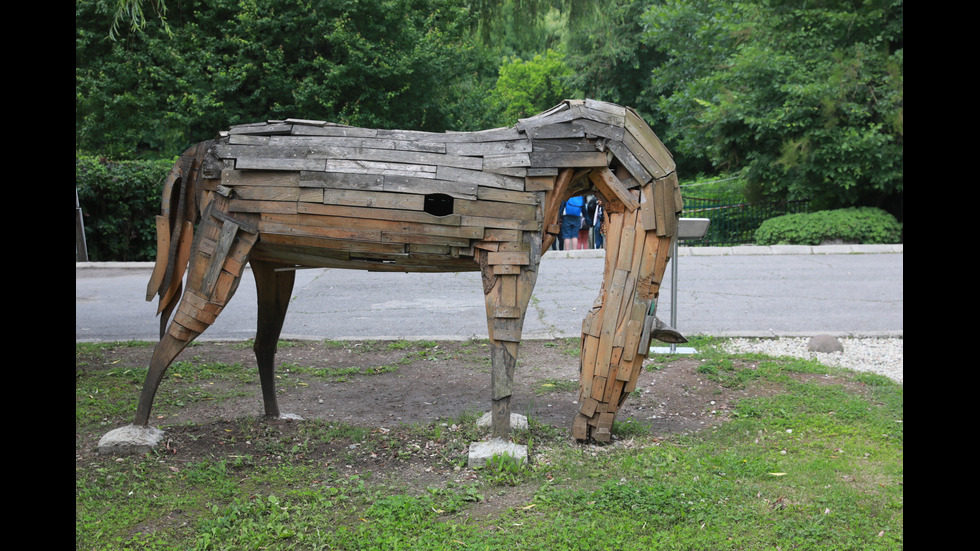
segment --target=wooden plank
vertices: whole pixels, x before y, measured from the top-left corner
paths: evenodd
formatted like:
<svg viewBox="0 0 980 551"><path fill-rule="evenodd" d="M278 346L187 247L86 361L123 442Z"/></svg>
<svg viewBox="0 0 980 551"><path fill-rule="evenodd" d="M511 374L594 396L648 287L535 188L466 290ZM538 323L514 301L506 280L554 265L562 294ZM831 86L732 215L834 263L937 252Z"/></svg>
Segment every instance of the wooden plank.
<svg viewBox="0 0 980 551"><path fill-rule="evenodd" d="M285 123L259 123L255 124L250 124L233 126L228 131L229 135L242 134L254 134L263 135L289 133L293 130L293 125Z"/></svg>
<svg viewBox="0 0 980 551"><path fill-rule="evenodd" d="M667 168L663 167L658 160L651 156L647 149L643 147L631 133L627 132L624 136L622 142L633 154L636 159L643 165L653 178L661 178L667 174Z"/></svg>
<svg viewBox="0 0 980 551"><path fill-rule="evenodd" d="M529 253L525 252L487 252L487 264L492 265L504 264L507 265L526 265L530 263Z"/></svg>
<svg viewBox="0 0 980 551"><path fill-rule="evenodd" d="M228 212L241 213L263 213L294 214L298 213L297 202L293 201L256 201L233 199L229 203Z"/></svg>
<svg viewBox="0 0 980 551"><path fill-rule="evenodd" d="M616 141L609 141L606 146L641 185L650 181L652 177L646 169L626 146L622 142Z"/></svg>
<svg viewBox="0 0 980 551"><path fill-rule="evenodd" d="M323 204L362 207L380 209L392 209L422 211L425 203L425 196L417 194L393 193L370 191L334 189L324 189Z"/></svg>
<svg viewBox="0 0 980 551"><path fill-rule="evenodd" d="M493 312L493 317L498 318L503 318L516 319L521 318L523 314L520 308L515 306L495 306Z"/></svg>
<svg viewBox="0 0 980 551"><path fill-rule="evenodd" d="M625 117L626 113L626 108L617 104L591 99L585 99L584 104L586 108L605 113L615 117Z"/></svg>
<svg viewBox="0 0 980 551"><path fill-rule="evenodd" d="M304 170L319 171L325 170L326 164L325 160L315 159L295 159L273 158L243 157L235 160L235 168L239 170L266 170L289 171L300 171Z"/></svg>
<svg viewBox="0 0 980 551"><path fill-rule="evenodd" d="M300 188L296 187L268 186L236 186L234 189L234 198L237 200L260 201L298 201L300 194Z"/></svg>
<svg viewBox="0 0 980 551"><path fill-rule="evenodd" d="M626 362L632 361L634 357L636 357L637 348L643 329L643 320L639 321L631 319L627 322L626 333L626 339L624 345L624 350L622 360Z"/></svg>
<svg viewBox="0 0 980 551"><path fill-rule="evenodd" d="M158 215L154 218L156 222L157 248L156 260L147 288L146 297L146 301L151 301L155 295L159 292L167 267L167 256L170 249L170 240L171 236L169 220L164 216Z"/></svg>
<svg viewBox="0 0 980 551"><path fill-rule="evenodd" d="M222 226L215 250L209 262L201 285L201 289L204 296L211 296L219 273L224 264L224 260L228 253L239 229L238 225L230 221L225 221Z"/></svg>
<svg viewBox="0 0 980 551"><path fill-rule="evenodd" d="M559 174L559 169L555 167L528 167L526 175L528 177L557 177Z"/></svg>
<svg viewBox="0 0 980 551"><path fill-rule="evenodd" d="M609 108L614 104L607 104L604 106L597 103L587 104L579 110L580 116L584 119L591 120L611 126L624 126L625 112L615 112Z"/></svg>
<svg viewBox="0 0 980 551"><path fill-rule="evenodd" d="M335 124L327 121L296 118L287 118L282 122L299 126L300 125L305 125L309 126L322 127Z"/></svg>
<svg viewBox="0 0 980 551"><path fill-rule="evenodd" d="M525 178L525 183L524 190L528 192L541 191L549 191L553 189L555 184L556 176L529 176Z"/></svg>
<svg viewBox="0 0 980 551"><path fill-rule="evenodd" d="M330 226L307 224L299 225L294 223L278 214L263 214L259 226L263 236L267 234L275 234L349 240L354 241L381 242L381 230L377 228L364 228L350 229L355 226L334 225Z"/></svg>
<svg viewBox="0 0 980 551"><path fill-rule="evenodd" d="M520 191L524 191L524 178L520 178L474 170L469 170L453 167L439 166L436 175L437 179L477 185L491 187Z"/></svg>
<svg viewBox="0 0 980 551"><path fill-rule="evenodd" d="M304 203L298 203L296 212L305 215L318 215L320 219L314 218L309 221L302 219L305 223L312 224L322 223L322 218L343 218L356 225L361 224L355 220L367 219L408 223L413 223L428 226L462 226L462 216L452 214L445 216L435 216L426 212L418 211L367 208L324 204ZM483 232L473 232L478 234L482 238Z"/></svg>
<svg viewBox="0 0 980 551"><path fill-rule="evenodd" d="M477 199L485 201L496 201L529 205L536 205L540 204L542 196L540 193L506 190L498 188L482 187L478 187L477 192Z"/></svg>
<svg viewBox="0 0 980 551"><path fill-rule="evenodd" d="M670 153L653 131L639 115L635 110L628 107L625 122L625 126L628 132L640 143L643 148L655 161L660 166L664 169L665 173L669 173L675 170L676 166Z"/></svg>
<svg viewBox="0 0 980 551"><path fill-rule="evenodd" d="M526 139L520 139L516 140L483 142L467 142L443 144L448 154L462 156L485 156L502 155L520 153L527 153L531 151L532 145L530 141Z"/></svg>
<svg viewBox="0 0 980 551"><path fill-rule="evenodd" d="M674 230L676 226L676 216L673 212L673 204L672 189L670 190L671 194L668 196L667 182L663 180L657 180L653 182L654 207L657 221L657 234L661 236L670 236L674 234ZM670 222L674 220L673 224Z"/></svg>
<svg viewBox="0 0 980 551"><path fill-rule="evenodd" d="M384 176L376 174L353 174L338 172L300 172L298 185L302 187L311 187L341 189L356 189L368 191L382 191L384 183Z"/></svg>
<svg viewBox="0 0 980 551"><path fill-rule="evenodd" d="M420 235L431 235L472 239L483 239L484 227L465 223L453 224L453 217L434 217L425 213L406 211L371 209L359 209L355 207L340 207L327 205L301 204L296 224L314 225L330 227L344 227L361 228L371 230L376 229L393 233L406 233ZM338 208L346 214L331 214L326 216L322 214L336 212ZM427 222L415 222L424 217L429 217ZM434 223L430 220L443 221L444 218L449 219L441 223Z"/></svg>
<svg viewBox="0 0 980 551"><path fill-rule="evenodd" d="M552 139L585 137L585 131L579 121L559 123L529 128L525 131L530 138L539 140L544 139Z"/></svg>
<svg viewBox="0 0 980 551"><path fill-rule="evenodd" d="M324 190L320 188L300 188L300 192L298 201L303 202L323 203Z"/></svg>
<svg viewBox="0 0 980 551"><path fill-rule="evenodd" d="M439 133L419 131L397 130L378 130L377 136L401 140L446 143L487 142L519 140L524 138L514 127L504 127L471 132L451 132Z"/></svg>
<svg viewBox="0 0 980 551"><path fill-rule="evenodd" d="M327 172L336 172L354 174L394 175L421 178L435 178L437 166L431 165L426 165L380 162L375 161L355 160L327 159L320 170Z"/></svg>
<svg viewBox="0 0 980 551"><path fill-rule="evenodd" d="M455 200L453 206L453 212L462 216L467 216L508 219L519 221L536 220L538 211L537 206L533 205L492 201L485 201Z"/></svg>
<svg viewBox="0 0 980 551"><path fill-rule="evenodd" d="M519 275L521 272L521 267L522 266L518 265L499 264L491 266L493 274L496 276L507 275Z"/></svg>
<svg viewBox="0 0 980 551"><path fill-rule="evenodd" d="M574 439L581 440L586 440L588 437L588 417L582 414L577 414L573 422L572 433Z"/></svg>
<svg viewBox="0 0 980 551"><path fill-rule="evenodd" d="M348 239L337 239L333 238L286 234L266 233L261 236L262 243L315 249L326 249L342 251L352 251L395 254L406 253L406 246L400 244L377 242L381 239L373 241L356 241Z"/></svg>
<svg viewBox="0 0 980 551"><path fill-rule="evenodd" d="M407 164L444 166L474 170L481 170L483 166L483 160L473 157L415 151L389 150L367 148L326 146L322 147L299 148L306 151L305 157L309 159L333 159L353 161L370 161Z"/></svg>
<svg viewBox="0 0 980 551"><path fill-rule="evenodd" d="M483 228L488 228L509 229L536 232L540 232L544 224L539 220L524 220L463 215L460 224L463 226L473 226Z"/></svg>
<svg viewBox="0 0 980 551"><path fill-rule="evenodd" d="M299 185L300 176L300 172L264 171L246 171L230 169L223 169L221 172L221 184L229 187L244 186L275 186L294 187Z"/></svg>
<svg viewBox="0 0 980 551"><path fill-rule="evenodd" d="M655 202L653 194L653 184L646 184L641 188L640 207L640 214L643 230L648 231L655 231L657 226L656 221Z"/></svg>
<svg viewBox="0 0 980 551"><path fill-rule="evenodd" d="M679 185L678 177L676 172L673 172L665 177L668 183L668 188L673 190L674 207L674 212L678 214L682 212L683 208L683 200Z"/></svg>
<svg viewBox="0 0 980 551"><path fill-rule="evenodd" d="M591 392L589 396L599 402L602 402L606 387L607 380L606 377L597 375L592 378Z"/></svg>
<svg viewBox="0 0 980 551"><path fill-rule="evenodd" d="M516 230L496 228L487 228L483 239L484 241L507 242L515 242L520 240L521 236L521 232Z"/></svg>
<svg viewBox="0 0 980 551"><path fill-rule="evenodd" d="M465 247L469 246L470 242L469 238L449 235L435 235L431 233L382 231L382 243L415 244L458 247Z"/></svg>
<svg viewBox="0 0 980 551"><path fill-rule="evenodd" d="M228 143L235 145L267 145L271 136L244 134L236 134L228 136Z"/></svg>
<svg viewBox="0 0 980 551"><path fill-rule="evenodd" d="M520 178L525 178L527 175L528 167L484 167L484 171L502 175Z"/></svg>
<svg viewBox="0 0 980 551"><path fill-rule="evenodd" d="M389 192L429 194L445 194L455 198L466 199L477 199L478 185L474 183L467 183L427 178L417 178L409 176L395 175L385 175L383 181L383 190Z"/></svg>
<svg viewBox="0 0 980 551"><path fill-rule="evenodd" d="M621 141L625 133L624 127L617 125L611 125L601 122L584 119L581 119L574 122L578 125L581 126L586 133L586 137L595 136L602 137L617 141Z"/></svg>
<svg viewBox="0 0 980 551"><path fill-rule="evenodd" d="M447 150L446 144L433 142L398 140L373 137L307 136L289 135L291 136L271 136L266 138L268 146L301 147L310 151L318 151L324 148L338 148L336 147L374 149L386 151L412 151L445 154Z"/></svg>
<svg viewBox="0 0 980 551"><path fill-rule="evenodd" d="M592 171L589 176L590 180L603 195L610 201L618 201L623 205L626 210L631 212L640 207L640 203L620 181L612 172L608 167L603 167Z"/></svg>
<svg viewBox="0 0 980 551"><path fill-rule="evenodd" d="M533 142L534 146L533 152L554 153L595 153L600 151L593 141L585 139L556 139L552 140L536 140Z"/></svg>
<svg viewBox="0 0 980 551"><path fill-rule="evenodd" d="M591 396L591 388L594 376L596 357L599 340L597 336L588 335L584 335L580 360L580 398ZM591 413L587 414L591 417Z"/></svg>
<svg viewBox="0 0 980 551"><path fill-rule="evenodd" d="M296 125L291 130L291 135L302 136L325 136L348 137L376 137L378 133L377 129L372 129L353 127L341 125L312 126L300 125Z"/></svg>
<svg viewBox="0 0 980 551"><path fill-rule="evenodd" d="M582 117L581 106L575 105L557 108L525 119L520 119L515 126L518 130L526 133L540 127L554 124L572 122Z"/></svg>
<svg viewBox="0 0 980 551"><path fill-rule="evenodd" d="M530 153L531 166L540 167L554 167L558 168L577 167L603 167L608 165L608 161L605 153L596 151L589 153L585 152L571 153L559 152L561 153L554 153L539 151Z"/></svg>
<svg viewBox="0 0 980 551"><path fill-rule="evenodd" d="M482 169L486 170L515 167L528 167L531 163L529 153L514 153L512 154L491 155L483 157Z"/></svg>

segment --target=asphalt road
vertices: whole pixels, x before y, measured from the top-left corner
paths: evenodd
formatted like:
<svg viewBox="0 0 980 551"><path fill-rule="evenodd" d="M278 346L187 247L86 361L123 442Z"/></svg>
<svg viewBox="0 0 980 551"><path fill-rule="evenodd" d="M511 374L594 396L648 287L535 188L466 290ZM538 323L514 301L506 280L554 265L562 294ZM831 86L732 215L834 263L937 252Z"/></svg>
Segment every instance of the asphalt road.
<svg viewBox="0 0 980 551"><path fill-rule="evenodd" d="M901 246L857 249L831 246L798 248L681 249L677 257L676 282L668 272L658 306L658 318L670 322L673 288L677 287L677 329L685 335L746 336L803 336L826 333L842 336L903 336L903 250ZM486 338L487 326L479 272L452 274L398 274L329 269L299 270L282 338L321 339L451 339ZM147 264L76 264L76 341L157 340L159 328L155 302L143 301L150 268ZM524 338L579 336L583 317L596 298L601 285L603 260L595 250L572 256L550 253L544 257L524 328ZM253 337L256 324L256 299L250 270L230 304L201 338L209 340L241 340Z"/></svg>

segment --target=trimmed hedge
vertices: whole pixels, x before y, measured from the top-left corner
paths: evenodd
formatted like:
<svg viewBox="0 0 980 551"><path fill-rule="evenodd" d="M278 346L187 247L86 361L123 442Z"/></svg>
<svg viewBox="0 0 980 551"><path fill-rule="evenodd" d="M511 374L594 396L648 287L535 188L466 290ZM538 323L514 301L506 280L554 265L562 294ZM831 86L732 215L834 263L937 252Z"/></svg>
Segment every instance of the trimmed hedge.
<svg viewBox="0 0 980 551"><path fill-rule="evenodd" d="M160 213L162 183L173 164L174 160L144 161L111 161L103 157L83 156L76 155L76 188L82 213L89 259L93 261L151 261L155 259L156 247L155 216Z"/></svg>
<svg viewBox="0 0 980 551"><path fill-rule="evenodd" d="M756 244L761 245L787 244L808 245L818 245L827 241L839 241L851 243L874 244L901 243L903 227L894 216L880 209L868 207L853 207L844 209L820 211L812 213L791 214L772 218L762 223L755 233Z"/></svg>

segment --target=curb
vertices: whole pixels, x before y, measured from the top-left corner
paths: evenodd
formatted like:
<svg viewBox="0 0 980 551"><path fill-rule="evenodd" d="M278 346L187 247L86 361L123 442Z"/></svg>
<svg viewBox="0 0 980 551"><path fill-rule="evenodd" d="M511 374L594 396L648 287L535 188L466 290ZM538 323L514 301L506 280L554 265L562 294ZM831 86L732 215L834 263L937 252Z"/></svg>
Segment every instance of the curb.
<svg viewBox="0 0 980 551"><path fill-rule="evenodd" d="M754 256L777 255L820 255L843 254L903 254L903 244L863 245L834 244L814 246L782 245L766 246L744 245L728 247L701 247L679 246L677 256ZM76 262L76 269L152 269L154 262ZM583 250L565 251L549 250L544 253L541 259L578 258L604 258L605 251L601 249L581 249Z"/></svg>
<svg viewBox="0 0 980 551"><path fill-rule="evenodd" d="M903 244L866 245L854 244L831 244L814 246L786 245L761 246L751 245L742 245L727 247L700 247L678 246L677 256L749 256L772 255L810 255L851 254L903 254ZM549 250L543 255L542 259L555 258L601 258L605 255L602 249L585 249L572 251L561 251Z"/></svg>

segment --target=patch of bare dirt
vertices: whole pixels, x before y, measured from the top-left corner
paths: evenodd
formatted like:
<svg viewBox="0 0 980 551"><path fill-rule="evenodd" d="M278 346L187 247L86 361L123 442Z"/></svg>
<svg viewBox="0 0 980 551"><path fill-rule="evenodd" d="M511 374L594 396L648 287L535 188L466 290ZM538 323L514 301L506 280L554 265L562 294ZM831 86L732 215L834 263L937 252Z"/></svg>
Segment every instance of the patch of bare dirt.
<svg viewBox="0 0 980 551"><path fill-rule="evenodd" d="M471 426L459 426L457 419L472 419L489 410L490 359L486 341L419 343L371 342L298 342L281 347L276 360L280 411L301 416L304 421L262 418L262 402L252 350L242 343L203 342L186 349L176 361L196 364L241 365L241 377L202 378L195 383L192 369L185 376L176 362L158 390L151 422L167 432L159 453L175 462L223 459L249 461L259 457L316 462L349 475L367 472L419 488L450 482L464 483L477 477L464 467L468 444L482 435ZM744 396L770 392L765 388L731 389L698 372L699 358L676 355L649 359L636 388L618 415L616 421L645 424L654 438L698 431L724 421L736 400ZM578 407L578 339L522 342L511 409L546 427L549 437L571 442L571 424ZM153 348L118 347L80 369L88 370L123 366L140 367L148 365ZM76 435L76 464L107 459L98 457L97 441L106 431L130 423L130 418L108 419L103 431ZM487 495L471 513L518 505L532 493L515 488L506 493ZM323 439L324 427L337 428L334 436ZM203 399L194 399L194 384L200 385ZM320 432L308 431L309 423L319 423ZM133 384L134 400L140 385Z"/></svg>

